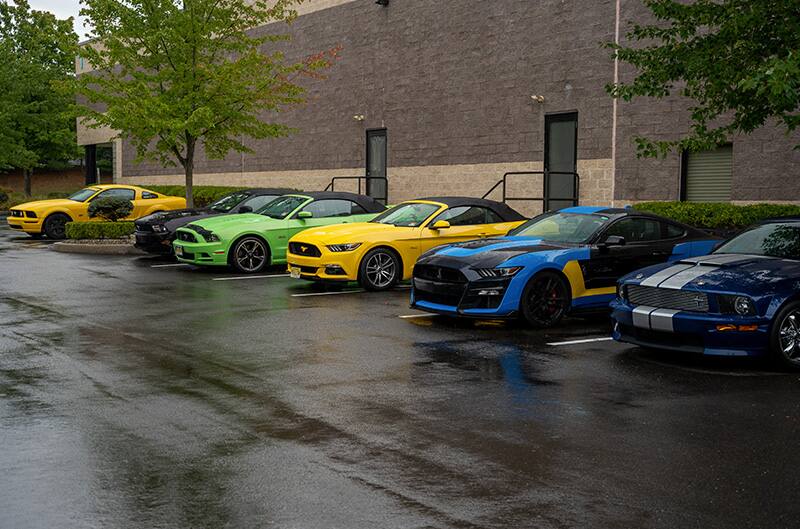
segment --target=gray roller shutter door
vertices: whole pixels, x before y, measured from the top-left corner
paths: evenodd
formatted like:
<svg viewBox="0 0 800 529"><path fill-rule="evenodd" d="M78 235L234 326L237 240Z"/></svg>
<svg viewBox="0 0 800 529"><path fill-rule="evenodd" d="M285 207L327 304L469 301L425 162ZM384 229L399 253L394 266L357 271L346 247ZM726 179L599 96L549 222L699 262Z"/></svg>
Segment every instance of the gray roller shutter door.
<svg viewBox="0 0 800 529"><path fill-rule="evenodd" d="M713 150L693 153L687 153L686 176L686 192L685 197L687 201L696 202L726 202L731 200L732 169L732 145L726 145Z"/></svg>

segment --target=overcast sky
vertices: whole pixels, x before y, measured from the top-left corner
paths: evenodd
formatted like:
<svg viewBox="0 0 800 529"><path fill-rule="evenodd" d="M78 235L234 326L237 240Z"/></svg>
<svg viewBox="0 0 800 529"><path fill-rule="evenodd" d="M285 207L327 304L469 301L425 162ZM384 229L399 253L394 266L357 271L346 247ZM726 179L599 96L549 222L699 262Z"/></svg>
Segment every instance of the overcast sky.
<svg viewBox="0 0 800 529"><path fill-rule="evenodd" d="M83 25L83 21L79 19L78 15L80 8L80 0L29 0L32 9L37 10L44 10L53 12L59 18L64 19L71 16L75 18L75 30L82 41L86 36L86 31Z"/></svg>

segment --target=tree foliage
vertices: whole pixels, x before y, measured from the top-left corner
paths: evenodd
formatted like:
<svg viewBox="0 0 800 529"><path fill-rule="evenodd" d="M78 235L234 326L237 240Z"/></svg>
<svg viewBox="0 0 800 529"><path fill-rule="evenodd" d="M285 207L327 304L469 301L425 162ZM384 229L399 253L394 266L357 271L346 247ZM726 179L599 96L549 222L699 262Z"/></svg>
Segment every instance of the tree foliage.
<svg viewBox="0 0 800 529"><path fill-rule="evenodd" d="M185 171L187 205L193 205L192 187L195 155L200 144L209 158L222 158L230 152L251 152L243 140L248 137L259 139L284 136L293 132L288 125L278 122L276 114L283 108L304 102L304 88L296 82L303 75L320 77L319 71L330 65L339 49L334 49L294 62L288 61L281 52L275 50L277 43L288 40L288 35L267 32L263 26L273 22L290 22L297 16L292 6L302 0L85 0L82 12L94 28L95 42L83 51L83 56L96 69L93 74L78 77L77 90L90 103L81 110L91 126L110 126L135 145L139 159L151 159L166 165L181 165Z"/></svg>
<svg viewBox="0 0 800 529"><path fill-rule="evenodd" d="M101 197L91 202L88 208L88 214L90 218L98 217L113 222L123 219L129 216L133 210L133 204L131 200L119 197L109 197L103 198Z"/></svg>
<svg viewBox="0 0 800 529"><path fill-rule="evenodd" d="M616 50L619 60L631 64L639 70L633 82L606 86L612 96L627 101L640 96L663 98L676 93L692 99L690 133L683 138L667 141L655 141L645 138L636 138L640 155L651 156L664 155L673 149L703 150L724 143L734 134L752 132L774 118L790 133L800 125L800 2L796 0L694 0L690 2L671 0L643 0L656 18L655 24L637 25L627 34L633 46L608 45Z"/></svg>
<svg viewBox="0 0 800 529"><path fill-rule="evenodd" d="M74 55L78 39L73 29L72 19L60 20L48 12L31 10L27 0L17 0L16 2L0 1L0 169L22 169L26 176L26 194L30 194L30 173L38 167L61 168L79 156L76 140L73 97L58 89L58 85L74 75Z"/></svg>

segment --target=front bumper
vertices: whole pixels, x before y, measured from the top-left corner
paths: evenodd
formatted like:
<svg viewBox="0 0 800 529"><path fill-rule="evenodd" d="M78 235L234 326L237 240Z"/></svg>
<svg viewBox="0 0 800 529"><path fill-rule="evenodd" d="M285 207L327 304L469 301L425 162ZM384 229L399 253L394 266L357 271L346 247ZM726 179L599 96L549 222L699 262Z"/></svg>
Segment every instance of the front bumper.
<svg viewBox="0 0 800 529"><path fill-rule="evenodd" d="M440 314L479 318L514 318L518 312L521 289L516 284L524 284L524 280L516 277L510 278L458 282L454 281L439 281L414 277L412 281L411 307L420 310Z"/></svg>
<svg viewBox="0 0 800 529"><path fill-rule="evenodd" d="M357 281L359 264L362 253L358 251L335 253L319 246L309 244L305 247L317 249L321 256L299 255L287 249L287 261L289 272L293 269L300 269L300 279L316 281Z"/></svg>
<svg viewBox="0 0 800 529"><path fill-rule="evenodd" d="M649 308L635 306L621 299L616 299L611 303L612 317L614 323L613 338L619 341L652 348L721 356L756 356L766 354L769 350L770 321L762 317L746 317L708 313L663 311L653 312L648 316ZM718 330L717 326L735 326L735 330ZM755 328L755 330L739 330L743 328Z"/></svg>
<svg viewBox="0 0 800 529"><path fill-rule="evenodd" d="M203 242L203 243L175 240L172 245L176 257L179 262L201 266L228 266L228 250L226 242Z"/></svg>
<svg viewBox="0 0 800 529"><path fill-rule="evenodd" d="M167 232L161 233L142 231L137 230L134 234L135 236L135 247L149 253L165 255L171 255L173 252L172 244L174 235Z"/></svg>
<svg viewBox="0 0 800 529"><path fill-rule="evenodd" d="M7 222L10 228L32 234L38 234L42 233L42 226L43 218L37 218L33 219L26 217L15 217L9 216L7 218Z"/></svg>

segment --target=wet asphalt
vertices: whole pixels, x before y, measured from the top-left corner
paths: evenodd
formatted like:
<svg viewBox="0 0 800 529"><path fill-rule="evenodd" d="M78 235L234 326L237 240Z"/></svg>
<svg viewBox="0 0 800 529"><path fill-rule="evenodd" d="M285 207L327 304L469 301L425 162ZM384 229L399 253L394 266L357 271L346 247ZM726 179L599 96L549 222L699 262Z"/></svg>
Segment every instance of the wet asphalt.
<svg viewBox="0 0 800 529"><path fill-rule="evenodd" d="M548 346L557 342L608 337L607 318L575 319L549 333L498 322L456 322L440 317L399 318L419 314L408 308L408 289L380 294L327 291L284 276L241 280L225 270L202 271L147 257L83 256L53 252L49 244L12 233L1 222L0 251L0 528L45 528L551 528L575 527L634 528L799 527L800 433L798 402L800 375L776 371L763 362L704 359L647 351L607 341Z"/></svg>

